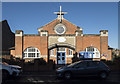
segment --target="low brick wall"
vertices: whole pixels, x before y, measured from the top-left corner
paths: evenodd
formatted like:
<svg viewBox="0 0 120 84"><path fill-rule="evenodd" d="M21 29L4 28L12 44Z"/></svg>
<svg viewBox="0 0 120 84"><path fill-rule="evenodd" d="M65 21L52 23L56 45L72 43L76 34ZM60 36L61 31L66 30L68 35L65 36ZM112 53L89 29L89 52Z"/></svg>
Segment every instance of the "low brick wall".
<svg viewBox="0 0 120 84"><path fill-rule="evenodd" d="M51 63L43 64L42 65L34 63L35 64L24 64L22 65L23 71L53 71L55 69L55 65Z"/></svg>

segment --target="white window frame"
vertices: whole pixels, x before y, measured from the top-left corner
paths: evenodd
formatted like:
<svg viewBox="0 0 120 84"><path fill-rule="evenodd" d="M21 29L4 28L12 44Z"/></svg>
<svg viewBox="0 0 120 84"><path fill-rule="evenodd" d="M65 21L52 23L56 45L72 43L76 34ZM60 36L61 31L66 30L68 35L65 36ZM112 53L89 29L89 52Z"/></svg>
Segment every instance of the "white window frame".
<svg viewBox="0 0 120 84"><path fill-rule="evenodd" d="M48 36L48 33L46 32L41 32L41 36Z"/></svg>
<svg viewBox="0 0 120 84"><path fill-rule="evenodd" d="M53 49L51 50L50 51L50 56L54 56L54 54L55 50Z"/></svg>
<svg viewBox="0 0 120 84"><path fill-rule="evenodd" d="M70 49L68 51L68 56L73 56L73 51L74 50Z"/></svg>
<svg viewBox="0 0 120 84"><path fill-rule="evenodd" d="M60 46L59 51L57 49L57 52L62 52L66 52L66 49L65 47L61 47ZM64 48L65 50L63 51L60 50L60 48Z"/></svg>
<svg viewBox="0 0 120 84"><path fill-rule="evenodd" d="M59 34L60 35L65 33L66 31L66 26L62 24L57 24L54 29L55 33ZM64 31L61 33L60 33L57 31L55 30L59 27L63 27Z"/></svg>
<svg viewBox="0 0 120 84"><path fill-rule="evenodd" d="M26 48L24 52L23 57L24 58L40 58L40 52L38 49L39 48L29 47L27 48ZM30 53L34 53L35 55L35 57L29 57L28 54ZM35 53L34 51L29 52L29 49L35 49ZM38 53L39 55L39 56L37 55ZM26 53L26 56L24 56L25 55Z"/></svg>
<svg viewBox="0 0 120 84"><path fill-rule="evenodd" d="M85 48L85 52L90 52L88 51L88 48L94 48L94 51L92 51L93 52L93 58L100 58L100 53L99 50L96 48L95 47L87 47L87 48ZM95 56L98 55L98 56ZM99 53L97 54L97 53Z"/></svg>

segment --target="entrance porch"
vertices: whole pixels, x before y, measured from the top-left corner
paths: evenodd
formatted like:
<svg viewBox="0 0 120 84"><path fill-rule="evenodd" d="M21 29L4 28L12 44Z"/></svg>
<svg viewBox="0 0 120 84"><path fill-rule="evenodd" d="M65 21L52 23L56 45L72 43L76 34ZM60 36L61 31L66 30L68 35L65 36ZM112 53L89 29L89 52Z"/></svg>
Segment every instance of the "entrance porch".
<svg viewBox="0 0 120 84"><path fill-rule="evenodd" d="M65 46L55 46L57 47L53 47L48 50L49 54L48 52L48 60L52 60L56 63L54 64L63 65L67 64L72 63L73 54L75 53L75 49L73 48L72 48Z"/></svg>

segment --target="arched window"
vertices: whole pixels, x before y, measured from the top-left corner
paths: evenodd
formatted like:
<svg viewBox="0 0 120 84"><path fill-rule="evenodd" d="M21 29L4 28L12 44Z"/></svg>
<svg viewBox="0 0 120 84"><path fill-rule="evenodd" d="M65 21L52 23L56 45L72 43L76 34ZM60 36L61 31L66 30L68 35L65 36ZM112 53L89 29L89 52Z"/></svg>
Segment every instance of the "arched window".
<svg viewBox="0 0 120 84"><path fill-rule="evenodd" d="M100 53L98 49L94 47L87 47L85 50L85 52L93 52L93 58L100 58Z"/></svg>
<svg viewBox="0 0 120 84"><path fill-rule="evenodd" d="M37 48L31 47L27 48L26 48L24 52L24 58L40 58L40 52Z"/></svg>

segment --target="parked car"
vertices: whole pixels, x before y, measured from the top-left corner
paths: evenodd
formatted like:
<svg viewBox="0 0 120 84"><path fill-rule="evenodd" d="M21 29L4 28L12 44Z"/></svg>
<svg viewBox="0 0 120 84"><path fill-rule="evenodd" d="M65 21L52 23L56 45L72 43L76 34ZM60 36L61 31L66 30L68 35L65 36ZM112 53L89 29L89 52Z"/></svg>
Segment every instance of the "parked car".
<svg viewBox="0 0 120 84"><path fill-rule="evenodd" d="M4 63L0 62L0 69L2 72L2 78L3 80L8 78L9 76L13 76L14 77L19 76L22 71L22 68L20 66L14 65L10 65L4 62L2 62Z"/></svg>
<svg viewBox="0 0 120 84"><path fill-rule="evenodd" d="M56 75L58 78L62 77L63 78L64 77L66 79L70 79L71 77L75 77L90 76L97 76L102 79L106 79L108 76L110 72L110 68L104 63L101 61L97 61L88 60L84 61L79 61L63 67L58 68L56 71Z"/></svg>

